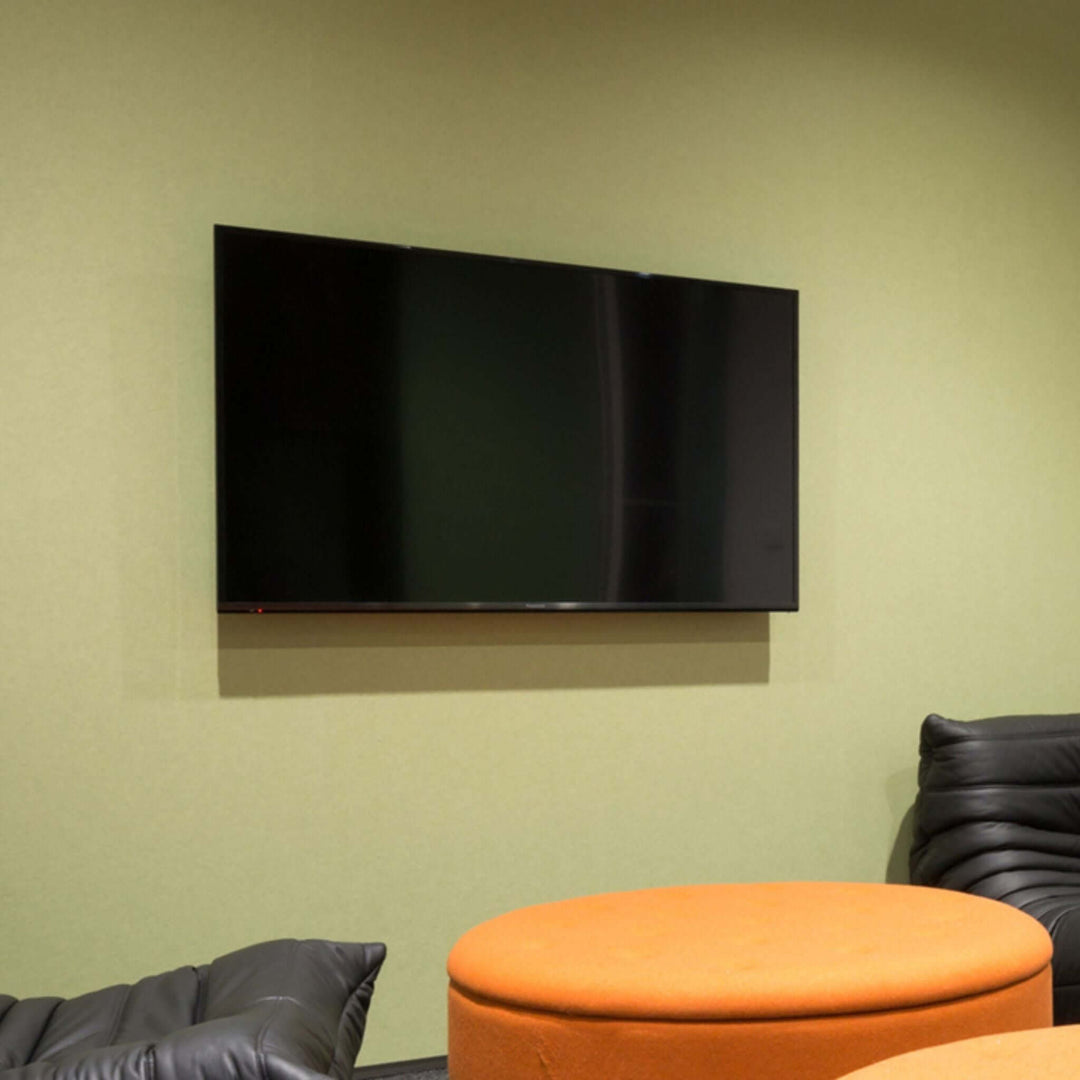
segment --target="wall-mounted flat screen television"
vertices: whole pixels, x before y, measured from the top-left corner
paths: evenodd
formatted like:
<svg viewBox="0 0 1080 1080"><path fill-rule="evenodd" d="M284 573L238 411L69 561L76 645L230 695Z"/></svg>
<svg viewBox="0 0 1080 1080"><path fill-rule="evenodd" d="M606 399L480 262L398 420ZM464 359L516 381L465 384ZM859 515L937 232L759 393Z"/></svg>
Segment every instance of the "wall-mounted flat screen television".
<svg viewBox="0 0 1080 1080"><path fill-rule="evenodd" d="M798 293L791 290L218 225L215 229L218 609L223 612L418 610L793 610L797 608L797 381Z"/></svg>

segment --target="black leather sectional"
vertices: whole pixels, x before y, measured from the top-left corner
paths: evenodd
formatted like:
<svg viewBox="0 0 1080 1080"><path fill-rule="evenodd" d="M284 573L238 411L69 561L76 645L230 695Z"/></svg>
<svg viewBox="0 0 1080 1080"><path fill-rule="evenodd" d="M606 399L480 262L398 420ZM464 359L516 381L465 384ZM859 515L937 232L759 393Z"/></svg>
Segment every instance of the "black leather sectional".
<svg viewBox="0 0 1080 1080"><path fill-rule="evenodd" d="M184 967L127 985L117 985L72 998L44 997L21 999L0 995L0 1077L4 1080L318 1080L350 1080L363 1035L369 1001L386 951L382 944L351 944L313 940L281 940L251 946L197 967Z"/></svg>
<svg viewBox="0 0 1080 1080"><path fill-rule="evenodd" d="M1004 901L1032 915L1046 927L1054 943L1053 971L1055 1023L1080 1022L1080 714L1007 716L964 722L931 714L921 727L919 781L910 864L911 882L955 889Z"/></svg>

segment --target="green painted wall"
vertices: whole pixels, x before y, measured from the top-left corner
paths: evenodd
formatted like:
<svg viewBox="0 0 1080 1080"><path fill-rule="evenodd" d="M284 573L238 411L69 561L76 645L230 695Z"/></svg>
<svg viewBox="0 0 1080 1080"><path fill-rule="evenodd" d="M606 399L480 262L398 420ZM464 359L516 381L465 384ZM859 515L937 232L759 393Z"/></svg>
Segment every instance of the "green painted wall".
<svg viewBox="0 0 1080 1080"><path fill-rule="evenodd" d="M382 938L391 946L363 1059L369 1062L443 1052L443 957L467 926L512 906L590 891L703 880L885 877L913 790L917 723L931 708L959 715L1080 708L1075 650L1080 642L1080 303L1079 7L1055 0L921 0L917 3L492 0L39 1L4 4L0 40L0 804L1 990L17 994L74 993L282 934ZM219 618L214 614L211 224L218 221L789 286L802 290L802 604L796 616Z"/></svg>

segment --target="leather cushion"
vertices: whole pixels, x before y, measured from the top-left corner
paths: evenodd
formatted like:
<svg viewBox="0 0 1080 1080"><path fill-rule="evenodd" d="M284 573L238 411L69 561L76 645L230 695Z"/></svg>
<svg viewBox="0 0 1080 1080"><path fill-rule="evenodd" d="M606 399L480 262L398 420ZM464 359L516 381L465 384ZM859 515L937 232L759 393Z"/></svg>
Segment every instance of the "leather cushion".
<svg viewBox="0 0 1080 1080"><path fill-rule="evenodd" d="M1080 1021L1080 802L1080 714L1004 716L965 722L930 714L923 722L920 739L919 793L916 799L910 869L912 882L963 891L1006 902L1037 918L1049 931L1054 943L1055 1016L1058 1023Z"/></svg>
<svg viewBox="0 0 1080 1080"><path fill-rule="evenodd" d="M0 1071L3 1080L308 1080L319 1075L348 1080L360 1046L375 979L385 956L384 945L283 940L259 944L226 955L200 967L184 967L128 985L117 985L68 999L0 997Z"/></svg>

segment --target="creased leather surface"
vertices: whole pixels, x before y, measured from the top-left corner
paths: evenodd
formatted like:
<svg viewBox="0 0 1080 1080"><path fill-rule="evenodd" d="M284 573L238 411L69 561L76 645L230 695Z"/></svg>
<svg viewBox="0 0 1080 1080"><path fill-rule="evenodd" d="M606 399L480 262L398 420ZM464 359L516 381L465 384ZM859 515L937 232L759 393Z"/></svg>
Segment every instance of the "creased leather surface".
<svg viewBox="0 0 1080 1080"><path fill-rule="evenodd" d="M0 995L0 1080L311 1080L318 1077L348 1080L362 1040L367 1010L385 953L384 945L282 940L251 946L199 967L188 967L67 999L39 998L22 1000Z"/></svg>
<svg viewBox="0 0 1080 1080"><path fill-rule="evenodd" d="M962 722L931 714L922 723L920 742L919 792L916 800L910 868L912 882L961 890L1007 902L1037 918L1048 930L1054 943L1053 972L1056 1023L1080 1022L1080 714L1009 716Z"/></svg>

